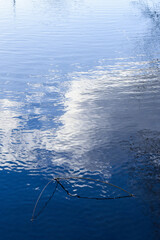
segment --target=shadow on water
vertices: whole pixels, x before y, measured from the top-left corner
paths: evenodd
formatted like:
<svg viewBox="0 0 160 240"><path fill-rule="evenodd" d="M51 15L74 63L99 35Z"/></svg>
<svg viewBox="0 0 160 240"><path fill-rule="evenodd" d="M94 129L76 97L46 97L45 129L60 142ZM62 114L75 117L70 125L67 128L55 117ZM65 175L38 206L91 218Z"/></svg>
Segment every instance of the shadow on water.
<svg viewBox="0 0 160 240"><path fill-rule="evenodd" d="M16 0L13 0L13 13L15 17L16 15Z"/></svg>
<svg viewBox="0 0 160 240"><path fill-rule="evenodd" d="M155 59L159 58L160 48L159 42L160 40L160 3L157 2L159 1L140 1L142 0L134 2L134 4L135 8L139 9L142 17L147 20L147 27L146 32L143 37L143 38L138 41L137 40L136 47L137 51L143 51L148 58L152 59L156 58Z"/></svg>
<svg viewBox="0 0 160 240"><path fill-rule="evenodd" d="M158 1L150 0L149 1L145 0L140 0L138 1L133 3L141 10L141 11L144 17L149 18L154 22L155 26L160 26L160 3Z"/></svg>
<svg viewBox="0 0 160 240"><path fill-rule="evenodd" d="M130 151L133 155L132 159L128 163L127 161L127 166L130 177L130 182L134 192L137 196L139 200L143 202L143 204L149 206L144 211L145 215L149 215L156 230L155 231L156 238L157 240L160 233L160 221L159 217L160 213L160 203L159 199L160 193L160 132L156 131L146 130L140 130L137 134L130 137L129 146Z"/></svg>

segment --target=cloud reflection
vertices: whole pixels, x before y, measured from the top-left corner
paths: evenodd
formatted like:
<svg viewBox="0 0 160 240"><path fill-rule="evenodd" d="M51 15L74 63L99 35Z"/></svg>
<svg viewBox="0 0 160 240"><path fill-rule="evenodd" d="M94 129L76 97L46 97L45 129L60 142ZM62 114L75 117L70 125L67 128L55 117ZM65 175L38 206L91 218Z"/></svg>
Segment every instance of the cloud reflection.
<svg viewBox="0 0 160 240"><path fill-rule="evenodd" d="M65 165L66 168L75 169L83 169L83 171L104 171L109 176L113 158L114 151L111 146L117 147L120 141L128 136L130 132L145 128L153 128L151 122L155 122L154 127L156 131L157 122L159 118L157 109L158 105L152 101L153 95L158 103L159 97L157 86L158 80L159 68L156 61L156 68L153 62L146 62L138 61L126 62L126 59L122 60L117 59L115 64L99 66L87 72L80 71L71 73L68 76L69 81L66 87L55 87L55 82L36 84L28 84L29 89L24 102L18 102L5 99L1 100L1 108L0 112L1 120L1 160L1 166L5 165L12 169L12 165L18 169L29 169L36 172L43 171L54 172L55 166L60 166ZM59 111L63 107L63 111ZM152 115L149 114L152 110Z"/></svg>
<svg viewBox="0 0 160 240"><path fill-rule="evenodd" d="M17 108L21 105L20 104L14 101L11 101L7 99L1 99L0 102L1 109L0 114L0 127L3 131L8 132L10 132L12 129L17 128L19 120L16 118L18 115L16 111L13 110Z"/></svg>

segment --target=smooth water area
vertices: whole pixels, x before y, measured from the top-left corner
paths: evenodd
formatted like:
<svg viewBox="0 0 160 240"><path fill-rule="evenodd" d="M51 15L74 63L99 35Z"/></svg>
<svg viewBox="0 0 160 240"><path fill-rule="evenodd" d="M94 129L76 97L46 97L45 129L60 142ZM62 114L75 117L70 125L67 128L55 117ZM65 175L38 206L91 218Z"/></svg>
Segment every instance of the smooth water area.
<svg viewBox="0 0 160 240"><path fill-rule="evenodd" d="M90 239L99 240L156 240L160 239L160 120L160 9L157 1L99 0L0 0L0 217L0 239L13 240L29 239L82 240ZM71 198L59 187L45 209L42 208L53 192L54 184L49 185L43 194L36 211L43 210L34 223L30 221L36 200L41 191L52 177L88 177L113 183L134 194L135 198L130 198L102 201ZM109 197L124 194L116 189L105 185L88 181L69 180L63 182L66 187L75 194L80 194L84 196Z"/></svg>

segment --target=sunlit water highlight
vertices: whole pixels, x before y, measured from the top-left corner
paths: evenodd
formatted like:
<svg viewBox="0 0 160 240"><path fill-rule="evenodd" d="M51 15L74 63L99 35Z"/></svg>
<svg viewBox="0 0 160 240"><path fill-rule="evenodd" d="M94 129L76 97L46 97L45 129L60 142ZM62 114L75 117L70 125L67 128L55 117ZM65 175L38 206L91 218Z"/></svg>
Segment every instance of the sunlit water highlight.
<svg viewBox="0 0 160 240"><path fill-rule="evenodd" d="M80 1L71 0L67 1L36 0L32 1L16 0L0 0L0 58L1 62L0 73L0 156L1 190L0 200L1 208L0 233L3 239L97 239L140 239L156 240L160 238L159 203L160 132L159 128L160 84L160 64L159 55L160 51L159 6L150 1L148 6L145 1L135 2L123 0L119 1L92 1L88 0ZM59 187L54 197L45 210L36 221L31 224L30 220L35 201L44 185L53 177L59 176L91 177L111 182L135 194L136 198L100 202L95 200L70 199ZM68 181L67 186L74 193L90 194L101 196L114 196L120 193L113 189L83 181ZM53 190L54 186L50 185L42 197L40 205L44 205Z"/></svg>

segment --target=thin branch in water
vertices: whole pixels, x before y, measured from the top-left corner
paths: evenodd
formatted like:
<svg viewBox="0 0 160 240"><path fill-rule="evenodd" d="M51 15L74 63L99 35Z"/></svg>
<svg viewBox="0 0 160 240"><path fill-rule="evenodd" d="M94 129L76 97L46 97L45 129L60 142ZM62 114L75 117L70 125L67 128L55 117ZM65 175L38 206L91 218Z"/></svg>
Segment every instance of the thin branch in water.
<svg viewBox="0 0 160 240"><path fill-rule="evenodd" d="M47 187L49 184L54 183L52 182L56 179L53 179L49 182L48 182L42 190L36 202L35 206L33 210L31 221L35 220L44 210L47 206L50 201L53 197L56 191L58 186L58 182L56 180L56 184L54 190L49 198L46 202L45 204L37 214L36 216L35 213L37 206L44 191Z"/></svg>
<svg viewBox="0 0 160 240"><path fill-rule="evenodd" d="M110 200L124 198L134 197L135 196L122 188L110 183L103 181L95 179L82 177L71 177L65 178L65 177L63 178L55 178L49 181L42 190L36 202L35 207L34 207L32 216L31 221L35 220L44 210L48 204L49 202L53 197L57 189L57 188L59 184L61 188L71 197L86 199L101 200ZM70 179L80 180L84 180L98 182L111 186L120 190L128 194L126 195L125 195L114 197L94 197L80 196L76 194L71 194L64 186L61 182L60 180L72 180ZM54 182L55 180L56 182L56 184L54 190L49 198L45 204L38 213L39 214L35 215L35 212L38 204L43 193L48 186L50 184Z"/></svg>

